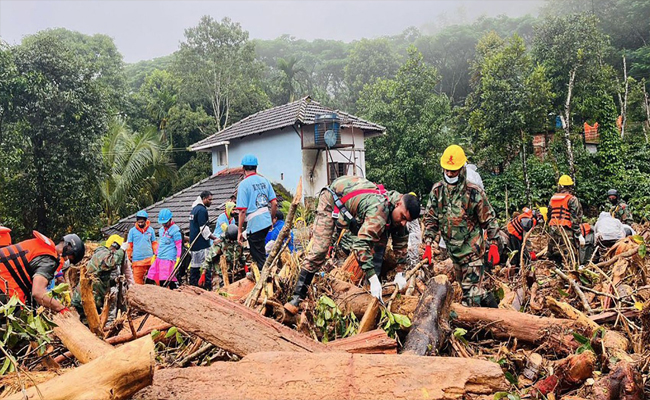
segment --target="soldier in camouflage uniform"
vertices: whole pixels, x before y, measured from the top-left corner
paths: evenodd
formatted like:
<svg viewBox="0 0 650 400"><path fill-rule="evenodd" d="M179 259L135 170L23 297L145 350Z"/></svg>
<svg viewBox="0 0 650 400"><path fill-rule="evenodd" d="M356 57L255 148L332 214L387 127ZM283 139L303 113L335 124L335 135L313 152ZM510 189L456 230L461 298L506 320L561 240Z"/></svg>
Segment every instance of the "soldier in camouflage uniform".
<svg viewBox="0 0 650 400"><path fill-rule="evenodd" d="M559 192L553 195L549 203L548 211L549 219L549 230L550 238L548 248L549 258L561 266L565 257L570 253L575 255L579 262L580 254L578 250L586 245L585 238L580 229L582 221L583 213L579 199L573 194L574 190L574 183L571 177L567 175L562 175L558 182Z"/></svg>
<svg viewBox="0 0 650 400"><path fill-rule="evenodd" d="M215 270L218 275L222 275L221 269L219 266L220 257L225 255L228 266L231 271L235 271L245 263L243 248L237 241L237 235L238 229L236 225L230 224L218 239L214 241L213 245L209 249L205 259L200 268L202 272L208 269Z"/></svg>
<svg viewBox="0 0 650 400"><path fill-rule="evenodd" d="M321 191L313 228L313 237L310 251L305 257L296 287L291 301L284 305L287 311L293 314L297 313L299 304L305 297L314 275L324 263L329 249L333 242L333 235L336 227L349 230L353 236L351 250L355 255L360 266L371 284L371 294L381 300L381 285L375 271L374 254L373 250L376 245L385 247L389 236L391 236L396 259L401 263L405 263L408 243L408 233L405 227L406 223L419 217L420 207L417 197L410 194L403 195L394 191L386 192L383 188L363 178L355 176L344 176L337 179Z"/></svg>
<svg viewBox="0 0 650 400"><path fill-rule="evenodd" d="M116 285L122 270L125 260L125 252L120 247L118 243L114 242L109 247L100 246L96 249L92 257L86 267L93 281L92 285L95 303L98 313L102 312L105 297L112 287ZM80 288L76 287L71 303L77 310L81 316L85 316L81 300Z"/></svg>
<svg viewBox="0 0 650 400"><path fill-rule="evenodd" d="M494 295L483 288L482 280L485 267L483 260L486 247L483 231L487 231L487 240L490 244L487 260L488 268L498 264L500 260L498 241L498 226L494 211L490 204L484 191L478 186L467 181L465 164L467 160L464 151L460 146L452 145L445 150L441 159L444 180L433 185L423 220L425 229L424 238L426 249L423 258L431 261L432 254L431 243L438 243L442 235L454 265L456 277L462 288L464 301L471 306L483 305L493 307L497 305Z"/></svg>
<svg viewBox="0 0 650 400"><path fill-rule="evenodd" d="M619 194L616 189L610 189L607 193L608 199L612 205L610 209L610 214L615 218L616 218L624 224L631 226L634 222L630 209L626 203L621 199Z"/></svg>

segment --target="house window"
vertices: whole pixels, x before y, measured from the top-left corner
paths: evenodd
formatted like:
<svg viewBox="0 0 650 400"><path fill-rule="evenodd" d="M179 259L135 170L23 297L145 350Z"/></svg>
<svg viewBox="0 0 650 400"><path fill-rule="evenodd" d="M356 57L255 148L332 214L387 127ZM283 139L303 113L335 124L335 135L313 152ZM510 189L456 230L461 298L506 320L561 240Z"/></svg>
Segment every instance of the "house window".
<svg viewBox="0 0 650 400"><path fill-rule="evenodd" d="M330 183L336 179L341 176L348 175L352 173L352 164L348 163L329 163L328 176L328 182Z"/></svg>
<svg viewBox="0 0 650 400"><path fill-rule="evenodd" d="M223 150L217 150L216 154L217 166L226 166L227 164L227 158L225 149Z"/></svg>

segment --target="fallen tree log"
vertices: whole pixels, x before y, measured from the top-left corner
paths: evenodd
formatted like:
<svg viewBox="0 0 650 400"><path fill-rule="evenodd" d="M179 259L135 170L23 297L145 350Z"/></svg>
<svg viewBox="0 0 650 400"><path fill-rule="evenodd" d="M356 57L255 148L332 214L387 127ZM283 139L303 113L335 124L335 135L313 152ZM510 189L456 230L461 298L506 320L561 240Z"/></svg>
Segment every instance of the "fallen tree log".
<svg viewBox="0 0 650 400"><path fill-rule="evenodd" d="M19 393L9 397L10 400L38 399L59 400L85 400L89 399L98 400L114 400L127 399L141 389L151 384L153 377L154 363L154 343L150 337L145 337L113 350L94 360L46 382L26 390L24 395Z"/></svg>
<svg viewBox="0 0 650 400"><path fill-rule="evenodd" d="M572 353L575 349L570 342L574 331L590 338L592 333L574 320L536 316L511 310L474 307L467 307L453 302L451 310L453 324L470 329L483 329L491 333L497 339L507 339L512 337L529 344L540 345L545 344L557 352L564 354Z"/></svg>
<svg viewBox="0 0 650 400"><path fill-rule="evenodd" d="M153 285L133 285L126 295L131 306L149 313L177 327L194 334L228 352L242 356L252 353L263 351L327 352L332 350L323 344L313 340L271 319L262 316L253 310L238 303L230 301L215 293L204 291L198 288L188 288L183 291L175 291ZM188 294L186 290L193 290L196 294Z"/></svg>
<svg viewBox="0 0 650 400"><path fill-rule="evenodd" d="M397 343L396 339L390 338L383 329L376 329L371 331L355 335L342 339L338 339L327 343L327 346L336 350L351 353L376 354L397 354Z"/></svg>
<svg viewBox="0 0 650 400"><path fill-rule="evenodd" d="M453 294L452 286L446 275L438 275L429 281L427 288L422 297L415 311L412 325L404 343L402 350L402 354L425 355L436 354L444 341L444 337L449 330L447 318Z"/></svg>
<svg viewBox="0 0 650 400"><path fill-rule="evenodd" d="M362 318L369 304L373 298L367 291L349 283L341 280L329 278L326 283L332 290L332 298L337 305L343 312L353 312L358 319ZM391 307L391 312L406 315L412 318L420 297L402 295L395 299ZM391 287L391 291L383 291L385 303L393 292Z"/></svg>
<svg viewBox="0 0 650 400"><path fill-rule="evenodd" d="M643 380L640 373L629 363L625 361L619 361L613 371L608 375L597 381L592 390L592 400L644 400Z"/></svg>
<svg viewBox="0 0 650 400"><path fill-rule="evenodd" d="M71 354L75 356L79 362L85 364L113 350L113 346L100 339L81 323L77 314L73 312L69 312L63 315L58 313L54 314L52 320L58 326L53 329L54 333L61 341Z"/></svg>
<svg viewBox="0 0 650 400"><path fill-rule="evenodd" d="M453 358L423 357L404 355L378 355L334 353L325 356L317 354L275 353L253 353L237 363L219 362L207 367L193 367L181 369L164 369L156 371L153 386L145 389L133 397L138 400L152 399L169 400L175 399L192 400L204 400L207 393L211 399L302 399L306 400L337 399L459 399L473 395L487 395L508 388L499 364L481 360Z"/></svg>

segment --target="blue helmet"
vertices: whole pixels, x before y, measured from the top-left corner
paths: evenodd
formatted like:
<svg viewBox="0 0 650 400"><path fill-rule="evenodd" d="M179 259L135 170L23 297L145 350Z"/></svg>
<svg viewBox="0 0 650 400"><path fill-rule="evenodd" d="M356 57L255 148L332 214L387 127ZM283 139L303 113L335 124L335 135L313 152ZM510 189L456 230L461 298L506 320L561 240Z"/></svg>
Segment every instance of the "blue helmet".
<svg viewBox="0 0 650 400"><path fill-rule="evenodd" d="M138 218L143 218L148 219L148 214L145 210L141 210L137 212L135 216L136 216L136 220Z"/></svg>
<svg viewBox="0 0 650 400"><path fill-rule="evenodd" d="M165 209L161 209L158 215L158 223L160 224L164 224L168 222L172 219L173 216L171 210L170 210L166 208Z"/></svg>
<svg viewBox="0 0 650 400"><path fill-rule="evenodd" d="M242 159L242 163L241 161L242 166L258 166L258 161L256 156L252 154L246 154Z"/></svg>

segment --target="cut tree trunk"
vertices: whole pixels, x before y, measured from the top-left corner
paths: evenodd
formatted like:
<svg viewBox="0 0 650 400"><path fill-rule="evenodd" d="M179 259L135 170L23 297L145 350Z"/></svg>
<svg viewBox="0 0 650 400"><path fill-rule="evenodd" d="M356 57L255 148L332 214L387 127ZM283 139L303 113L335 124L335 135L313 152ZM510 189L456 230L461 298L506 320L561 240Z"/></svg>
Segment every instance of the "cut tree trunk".
<svg viewBox="0 0 650 400"><path fill-rule="evenodd" d="M351 353L374 354L397 354L397 343L396 339L390 338L383 329L376 329L371 331L351 336L347 338L335 340L327 343L327 346L336 350Z"/></svg>
<svg viewBox="0 0 650 400"><path fill-rule="evenodd" d="M423 357L403 355L377 355L334 353L330 355L285 353L255 353L236 363L228 362L219 362L207 367L195 367L180 369L165 369L156 371L153 386L138 393L134 398L138 400L149 399L169 400L173 399L202 400L208 395L211 399L302 399L306 400L337 399L459 399L473 395L488 395L508 388L499 364L481 360L453 358Z"/></svg>
<svg viewBox="0 0 650 400"><path fill-rule="evenodd" d="M85 400L89 399L98 400L114 400L127 399L141 389L151 384L155 362L154 343L150 337L145 337L113 350L90 362L53 379L26 390L25 395L18 393L8 398L12 400L35 399L62 400Z"/></svg>
<svg viewBox="0 0 650 400"><path fill-rule="evenodd" d="M373 297L369 303L364 313L359 325L358 333L364 333L369 331L375 328L378 315L379 314L380 304L378 299Z"/></svg>
<svg viewBox="0 0 650 400"><path fill-rule="evenodd" d="M559 394L568 389L574 388L578 386L587 379L591 377L596 363L596 357L594 353L590 351L586 351L580 354L574 354L555 363L554 370L554 374L538 382L535 386L540 393L545 396L551 393Z"/></svg>
<svg viewBox="0 0 650 400"><path fill-rule="evenodd" d="M515 311L489 308L467 307L453 302L451 308L453 324L470 329L480 328L490 332L496 339L507 339L512 337L529 344L540 345L544 344L559 353L566 354L571 353L579 346L572 339L573 331L587 337L591 337L591 332L573 320L544 317L540 317Z"/></svg>
<svg viewBox="0 0 650 400"><path fill-rule="evenodd" d="M453 289L446 275L438 275L429 281L427 288L420 300L415 312L411 328L406 338L402 352L403 354L424 355L436 354L444 341L444 337L449 330L447 318L449 314L449 309L453 295Z"/></svg>
<svg viewBox="0 0 650 400"><path fill-rule="evenodd" d="M550 296L546 296L546 303L550 310L555 314L568 319L575 320L577 323L582 325L593 332L601 327L586 315L582 312L576 309L566 302L562 302L558 301Z"/></svg>
<svg viewBox="0 0 650 400"><path fill-rule="evenodd" d="M153 285L133 285L127 293L129 304L133 307L147 312L186 331L194 334L228 352L242 356L255 352L269 351L328 352L330 348L303 335L240 304L228 300L217 294L193 287L198 295L166 289Z"/></svg>
<svg viewBox="0 0 650 400"><path fill-rule="evenodd" d="M79 287L80 285L80 290L82 305L88 324L90 330L100 338L104 338L104 333L102 328L100 325L100 319L96 308L92 285L92 278L88 276L89 274L85 265L81 269Z"/></svg>
<svg viewBox="0 0 650 400"><path fill-rule="evenodd" d="M53 329L55 334L69 351L83 364L87 363L113 350L113 346L100 339L81 323L77 314L72 311L63 315L58 313L53 315L53 322L58 326Z"/></svg>
<svg viewBox="0 0 650 400"><path fill-rule="evenodd" d="M592 400L644 400L643 380L640 373L629 363L624 361L620 361L611 373L598 381L596 383L593 388L592 395Z"/></svg>

